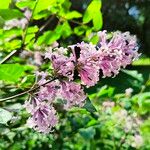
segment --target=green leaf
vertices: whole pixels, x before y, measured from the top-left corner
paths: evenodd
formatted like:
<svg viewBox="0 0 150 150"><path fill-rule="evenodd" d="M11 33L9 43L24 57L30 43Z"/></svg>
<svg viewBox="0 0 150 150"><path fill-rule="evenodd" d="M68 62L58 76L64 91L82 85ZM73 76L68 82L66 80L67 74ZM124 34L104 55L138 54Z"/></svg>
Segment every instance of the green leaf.
<svg viewBox="0 0 150 150"><path fill-rule="evenodd" d="M45 32L44 33L44 34L38 38L37 44L39 45L44 44L48 44L46 45L51 44L52 44L52 43L60 38L60 34L53 34L56 33L51 31L47 31Z"/></svg>
<svg viewBox="0 0 150 150"><path fill-rule="evenodd" d="M59 3L63 4L61 6L63 11L63 8L65 10L69 10L71 6L71 4L70 0L63 0L63 1ZM59 1L60 0L58 0L58 1Z"/></svg>
<svg viewBox="0 0 150 150"><path fill-rule="evenodd" d="M150 66L150 58L141 58L137 60L132 63L132 65L137 66Z"/></svg>
<svg viewBox="0 0 150 150"><path fill-rule="evenodd" d="M94 29L97 30L101 29L103 24L102 15L101 13L96 13L98 14L93 17L93 21Z"/></svg>
<svg viewBox="0 0 150 150"><path fill-rule="evenodd" d="M2 80L8 82L17 82L21 76L22 76L26 73L24 73L25 69L24 66L17 64L1 64L0 67L0 80Z"/></svg>
<svg viewBox="0 0 150 150"><path fill-rule="evenodd" d="M142 93L138 95L138 103L140 107L149 108L150 108L150 93L148 92L144 92L146 93Z"/></svg>
<svg viewBox="0 0 150 150"><path fill-rule="evenodd" d="M11 120L12 116L12 114L8 111L4 109L0 108L0 124L7 124L8 121Z"/></svg>
<svg viewBox="0 0 150 150"><path fill-rule="evenodd" d="M68 20L75 18L79 18L82 17L82 14L76 11L72 11L67 13L65 15L65 13L61 16Z"/></svg>
<svg viewBox="0 0 150 150"><path fill-rule="evenodd" d="M66 38L71 35L72 31L70 26L68 22L66 21L65 21L62 26L62 28L61 26L62 30L61 35L64 37L62 38Z"/></svg>
<svg viewBox="0 0 150 150"><path fill-rule="evenodd" d="M25 88L30 88L33 84L35 81L35 75L29 75L25 76L22 80L20 84L20 87Z"/></svg>
<svg viewBox="0 0 150 150"><path fill-rule="evenodd" d="M42 11L34 15L33 18L36 20L43 19L41 18L46 18L51 15L51 12L47 10L43 10L45 11Z"/></svg>
<svg viewBox="0 0 150 150"><path fill-rule="evenodd" d="M24 108L22 104L18 103L14 103L16 104L11 104L5 107L6 109L12 112L17 112Z"/></svg>
<svg viewBox="0 0 150 150"><path fill-rule="evenodd" d="M60 39L61 36L65 38L67 37L72 33L71 28L68 22L66 20L63 24L57 25L57 26L54 31L48 31L44 32L44 34L38 38L38 42L37 40L38 45L45 44L49 44L47 45L51 44L57 40Z"/></svg>
<svg viewBox="0 0 150 150"><path fill-rule="evenodd" d="M80 134L85 140L89 140L94 138L94 136L96 133L95 129L92 127L91 127L84 129L80 129L79 132Z"/></svg>
<svg viewBox="0 0 150 150"><path fill-rule="evenodd" d="M36 26L31 26L33 27L29 27L27 33L25 40L25 44L31 43L31 40L34 39L35 35L36 34L34 33L38 31L38 27Z"/></svg>
<svg viewBox="0 0 150 150"><path fill-rule="evenodd" d="M101 8L101 1L99 0L93 0L89 5L87 9L84 14L83 19L83 23L87 23L91 21L91 20L93 21L93 25L95 30L99 30L102 26L102 14L100 10Z"/></svg>
<svg viewBox="0 0 150 150"><path fill-rule="evenodd" d="M150 112L150 108L149 110L150 106L150 92L144 92L146 93L141 93L136 95L132 97L132 101L136 106L138 104L139 107L136 108L139 109L135 111L137 111L141 113L141 114L145 114L149 112Z"/></svg>
<svg viewBox="0 0 150 150"><path fill-rule="evenodd" d="M27 36L26 34L25 44L27 44L31 42L31 40L35 38L35 34L28 34Z"/></svg>
<svg viewBox="0 0 150 150"><path fill-rule="evenodd" d="M19 48L20 48L22 40L21 42L21 40L13 39L15 40L11 40L5 43L4 42L5 48L5 49L10 50L8 51L13 50Z"/></svg>
<svg viewBox="0 0 150 150"><path fill-rule="evenodd" d="M33 9L36 1L32 0L20 0L22 1L18 1L16 4L17 7L19 8L23 8L27 7L31 9Z"/></svg>
<svg viewBox="0 0 150 150"><path fill-rule="evenodd" d="M0 9L7 9L8 8L10 3L11 3L11 0L1 0L0 3Z"/></svg>
<svg viewBox="0 0 150 150"><path fill-rule="evenodd" d="M0 15L0 28L2 28L4 26L5 22L5 21Z"/></svg>
<svg viewBox="0 0 150 150"><path fill-rule="evenodd" d="M85 32L87 28L87 26L78 26L74 28L74 33L79 36L85 33Z"/></svg>
<svg viewBox="0 0 150 150"><path fill-rule="evenodd" d="M28 28L27 34L32 33L33 33L37 32L39 28L37 27L39 26L32 26Z"/></svg>
<svg viewBox="0 0 150 150"><path fill-rule="evenodd" d="M0 16L5 20L10 20L14 18L22 18L23 16L23 12L22 14L19 10L15 9L0 9Z"/></svg>
<svg viewBox="0 0 150 150"><path fill-rule="evenodd" d="M98 93L97 94L98 97L105 96L111 97L113 94L115 89L113 87L109 87L106 85L102 87L101 87Z"/></svg>
<svg viewBox="0 0 150 150"><path fill-rule="evenodd" d="M89 98L87 98L86 101L85 105L82 107L84 108L88 111L94 113L92 112L96 112L96 109L91 102Z"/></svg>
<svg viewBox="0 0 150 150"><path fill-rule="evenodd" d="M38 2L36 8L34 12L34 14L39 13L41 11L48 9L54 5L57 1L58 0L38 0Z"/></svg>
<svg viewBox="0 0 150 150"><path fill-rule="evenodd" d="M122 73L123 72L132 77L136 79L141 82L143 82L143 76L140 72L139 74L138 71L134 70L128 70L122 69Z"/></svg>
<svg viewBox="0 0 150 150"><path fill-rule="evenodd" d="M4 29L2 34L4 39L10 39L8 38L12 39L12 37L17 37L22 35L22 29L16 28L14 28L10 30L5 30L4 32Z"/></svg>

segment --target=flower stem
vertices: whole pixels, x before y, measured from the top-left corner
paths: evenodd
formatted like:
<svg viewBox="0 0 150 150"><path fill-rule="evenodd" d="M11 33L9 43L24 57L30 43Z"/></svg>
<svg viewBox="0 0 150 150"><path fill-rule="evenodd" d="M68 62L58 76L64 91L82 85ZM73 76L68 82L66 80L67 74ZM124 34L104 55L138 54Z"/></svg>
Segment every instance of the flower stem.
<svg viewBox="0 0 150 150"><path fill-rule="evenodd" d="M21 93L8 97L0 99L0 102L6 101L12 99L13 99L20 96L24 95L36 90L42 86L43 86L57 79L58 78L54 78L46 82L41 85L39 85L36 87L30 89Z"/></svg>

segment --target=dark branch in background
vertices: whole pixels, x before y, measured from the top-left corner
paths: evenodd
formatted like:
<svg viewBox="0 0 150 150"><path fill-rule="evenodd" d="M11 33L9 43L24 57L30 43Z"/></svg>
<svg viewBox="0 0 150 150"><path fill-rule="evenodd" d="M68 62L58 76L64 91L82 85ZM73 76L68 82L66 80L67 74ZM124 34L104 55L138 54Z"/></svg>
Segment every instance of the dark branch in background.
<svg viewBox="0 0 150 150"><path fill-rule="evenodd" d="M32 13L27 25L26 26L22 36L22 41L21 46L18 50L14 50L3 59L0 63L1 64L7 61L8 60L14 55L18 52L22 51L23 47L24 49L25 44L25 40L27 35L28 29L29 26L33 16L35 10L39 0L36 0L36 2L32 11Z"/></svg>
<svg viewBox="0 0 150 150"><path fill-rule="evenodd" d="M37 41L38 37L42 34L45 29L49 24L55 17L55 14L51 16L39 30L36 34L35 37L35 43Z"/></svg>
<svg viewBox="0 0 150 150"><path fill-rule="evenodd" d="M39 85L36 87L30 89L21 93L8 97L0 99L0 103L1 102L5 101L16 98L17 97L22 96L26 94L30 94L29 93L38 89L42 86L43 86L57 79L58 78L54 78L50 80L41 85Z"/></svg>
<svg viewBox="0 0 150 150"><path fill-rule="evenodd" d="M43 34L43 30L44 32L46 27L47 28L48 25L56 18L61 19L66 21L67 19L65 17L59 16L56 14L52 14L52 15L45 23L39 30L36 34L35 37L35 42L36 42L39 36ZM82 25L86 25L84 24L74 20L68 20L68 21L73 23L75 24Z"/></svg>
<svg viewBox="0 0 150 150"><path fill-rule="evenodd" d="M64 17L60 16L57 15L58 20L59 18L63 18L61 19L66 20L75 24L81 25L82 26L86 24L79 22L75 20L68 20Z"/></svg>

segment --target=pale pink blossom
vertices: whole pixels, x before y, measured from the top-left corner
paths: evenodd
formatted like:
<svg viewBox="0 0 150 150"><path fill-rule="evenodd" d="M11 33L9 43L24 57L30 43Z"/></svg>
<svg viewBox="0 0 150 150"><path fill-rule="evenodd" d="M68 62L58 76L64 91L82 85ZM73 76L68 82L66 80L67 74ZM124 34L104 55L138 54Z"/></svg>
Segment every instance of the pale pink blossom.
<svg viewBox="0 0 150 150"><path fill-rule="evenodd" d="M30 97L29 100L25 101L24 107L26 108L27 112L32 114L36 108L37 106L38 108L38 106L41 102L39 98L35 96L34 97Z"/></svg>
<svg viewBox="0 0 150 150"><path fill-rule="evenodd" d="M48 72L40 71L42 72L37 71L36 74L36 75L38 82L37 81L38 85L42 85L42 84L46 83L47 79L46 81L46 77L48 77Z"/></svg>
<svg viewBox="0 0 150 150"><path fill-rule="evenodd" d="M125 95L128 97L130 97L133 91L133 89L131 88L127 88L125 91Z"/></svg>
<svg viewBox="0 0 150 150"><path fill-rule="evenodd" d="M139 56L139 54L137 52L138 47L136 38L135 36L131 36L129 32L122 33L118 31L119 32L116 32L112 33L112 37L110 38L109 39L105 31L103 31L98 33L100 40L98 45L99 49L99 61L100 69L102 70L104 78L105 77L110 77L110 76L118 74L122 66L123 68L132 63L132 61L138 58Z"/></svg>
<svg viewBox="0 0 150 150"><path fill-rule="evenodd" d="M142 136L137 134L133 137L133 141L131 145L133 146L131 147L140 148L143 144L144 142Z"/></svg>
<svg viewBox="0 0 150 150"><path fill-rule="evenodd" d="M38 131L40 132L47 133L51 131L52 130L52 126L53 127L57 124L58 120L57 116L56 115L56 109L55 111L54 107L51 106L46 103L43 102L39 104L38 107L36 107L32 113L32 116L28 119L27 124L29 127L33 128Z"/></svg>
<svg viewBox="0 0 150 150"><path fill-rule="evenodd" d="M77 67L76 65L76 67L82 82L89 87L90 86L94 86L99 80L99 60L98 51L96 49L95 45L82 42L83 43L78 43L75 45L71 46L71 48L75 57Z"/></svg>
<svg viewBox="0 0 150 150"><path fill-rule="evenodd" d="M67 81L63 81L62 83L61 81L61 92L63 99L67 100L66 101L66 104L64 105L65 109L71 108L73 106L81 106L79 107L83 106L84 102L85 102L86 96L80 84L78 84L74 82Z"/></svg>
<svg viewBox="0 0 150 150"><path fill-rule="evenodd" d="M38 92L38 98L41 100L46 100L50 102L51 103L54 101L57 95L58 91L60 87L59 88L59 83L56 81L52 81L54 82L51 82L43 86L41 86Z"/></svg>
<svg viewBox="0 0 150 150"><path fill-rule="evenodd" d="M101 104L105 107L110 107L110 108L115 106L115 103L111 101L106 101Z"/></svg>
<svg viewBox="0 0 150 150"><path fill-rule="evenodd" d="M35 51L34 54L34 60L35 64L40 66L41 64L42 66L42 61L43 61L42 57L42 53L38 51Z"/></svg>
<svg viewBox="0 0 150 150"><path fill-rule="evenodd" d="M46 53L45 58L49 58L51 60L53 68L54 68L54 73L55 71L56 75L66 77L70 80L73 80L74 71L75 67L74 63L74 59L73 55L67 56L66 51L67 53L67 49L65 49L61 47L59 48L54 49L54 52L52 52L52 50Z"/></svg>

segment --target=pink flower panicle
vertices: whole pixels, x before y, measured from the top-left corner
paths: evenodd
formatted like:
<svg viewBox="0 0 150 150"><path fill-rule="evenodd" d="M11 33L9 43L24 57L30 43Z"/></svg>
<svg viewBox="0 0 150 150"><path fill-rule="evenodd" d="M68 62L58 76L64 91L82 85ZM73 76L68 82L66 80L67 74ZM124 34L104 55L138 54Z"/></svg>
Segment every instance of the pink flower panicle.
<svg viewBox="0 0 150 150"><path fill-rule="evenodd" d="M73 55L72 55L68 57L66 53L67 53L67 49L60 47L61 48L56 48L55 47L54 52L52 50L46 53L45 58L51 59L50 60L52 63L53 68L56 74L57 75L66 77L70 80L73 80L74 68L75 67L74 64L74 59Z"/></svg>
<svg viewBox="0 0 150 150"><path fill-rule="evenodd" d="M82 84L86 85L87 87L94 86L99 81L100 69L102 72L104 77L108 77L117 75L122 67L126 67L127 65L133 63L131 62L139 57L139 55L137 52L137 44L136 37L129 34L129 32L122 33L120 32L116 32L112 33L111 38L108 38L106 31L104 31L97 33L100 39L97 45L90 44L82 42L74 45L68 46L68 48L59 47L50 48L45 54L45 58L50 60L52 64L54 76L58 79L49 83L45 84L50 77L48 72L40 72L36 73L38 81L37 83L41 86L37 92L32 95L32 99L26 101L25 106L27 110L31 115L28 121L28 125L38 131L46 133L48 132L57 124L58 120L55 109L53 104L56 103L58 98L62 98L64 102L64 108L68 109L74 106L83 107L86 97L86 93L85 95ZM74 82L76 78L80 78L81 83Z"/></svg>
<svg viewBox="0 0 150 150"><path fill-rule="evenodd" d="M86 85L89 86L94 86L99 80L99 60L98 51L96 49L95 45L91 44L92 43L88 44L83 42L81 43L79 43L74 46L78 47L80 50L80 54L78 59L77 60L77 69L82 82Z"/></svg>
<svg viewBox="0 0 150 150"><path fill-rule="evenodd" d="M118 74L122 66L123 68L132 63L132 61L138 58L139 56L138 52L137 54L137 49L138 49L136 37L129 34L129 32L122 33L118 31L119 32L116 32L112 33L112 37L110 38L107 37L106 31L103 31L98 33L100 40L98 45L100 45L99 48L99 54L100 58L99 61L100 69L102 70L104 78L105 77L109 77L113 75L115 75L114 76Z"/></svg>
<svg viewBox="0 0 150 150"><path fill-rule="evenodd" d="M75 82L64 81L62 82L61 83L61 94L63 98L64 99L66 100L66 104L63 106L67 109L72 107L73 106L78 106L82 107L86 98L86 95L84 93L83 89L82 89L80 84L75 83Z"/></svg>
<svg viewBox="0 0 150 150"><path fill-rule="evenodd" d="M54 81L50 83L49 83L44 86L41 86L38 93L38 98L43 101L46 100L50 102L51 103L55 98L57 94L58 90L59 87L58 82Z"/></svg>
<svg viewBox="0 0 150 150"><path fill-rule="evenodd" d="M39 81L38 83L40 86L39 90L35 93L34 94L30 100L26 101L24 107L25 105L26 110L31 114L31 117L28 119L27 124L29 127L33 128L38 131L41 132L47 133L51 131L52 127L54 127L57 123L58 118L56 114L56 110L54 109L53 104L56 102L57 98L61 96L64 100L64 108L67 109L68 109L74 106L83 106L86 96L80 84L77 83L72 81L62 81L56 80L49 83L45 85L41 85L49 81L45 78L47 78L48 74L43 72L39 72L37 73L36 73L39 79Z"/></svg>
<svg viewBox="0 0 150 150"><path fill-rule="evenodd" d="M56 115L56 110L52 106L47 103L43 102L42 102L32 111L31 115L33 115L28 119L27 123L29 127L33 128L38 131L41 132L47 133L51 131L52 127L53 127L57 124L58 120L57 116Z"/></svg>

